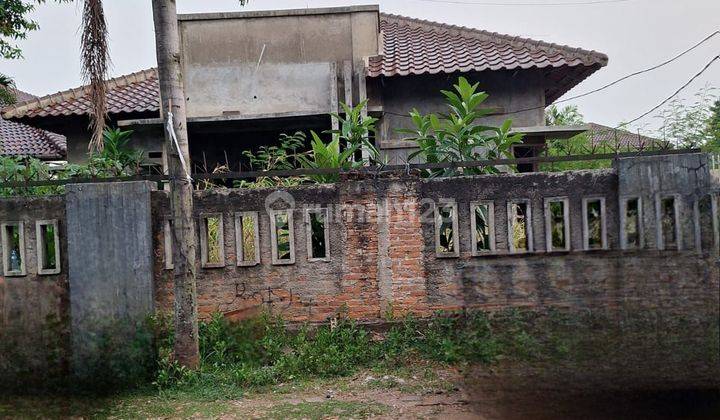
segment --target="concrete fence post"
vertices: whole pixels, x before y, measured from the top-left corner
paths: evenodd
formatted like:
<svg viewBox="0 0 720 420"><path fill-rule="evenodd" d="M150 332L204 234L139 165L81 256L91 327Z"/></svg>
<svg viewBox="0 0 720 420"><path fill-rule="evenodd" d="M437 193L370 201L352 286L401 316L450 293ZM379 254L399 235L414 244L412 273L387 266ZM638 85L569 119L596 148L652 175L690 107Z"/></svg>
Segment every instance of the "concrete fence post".
<svg viewBox="0 0 720 420"><path fill-rule="evenodd" d="M78 184L68 185L66 196L72 353L73 370L80 376L92 375L93 366L102 352L107 351L110 339L115 351L123 351L118 346L130 346L139 327L153 312L153 245L151 228L152 222L150 194L154 187L153 182L137 182Z"/></svg>

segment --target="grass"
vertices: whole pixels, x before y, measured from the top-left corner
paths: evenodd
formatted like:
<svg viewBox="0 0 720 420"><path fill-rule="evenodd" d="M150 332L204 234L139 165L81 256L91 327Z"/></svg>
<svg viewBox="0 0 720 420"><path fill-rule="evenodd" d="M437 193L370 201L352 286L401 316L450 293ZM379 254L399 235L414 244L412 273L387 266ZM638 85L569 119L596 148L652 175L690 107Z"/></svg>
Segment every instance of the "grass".
<svg viewBox="0 0 720 420"><path fill-rule="evenodd" d="M369 370L358 373L356 377L318 378L303 378L277 384L228 392L227 388L208 382L186 387L161 390L149 387L105 397L99 397L95 395L42 396L0 396L0 418L90 418L95 419L118 418L215 418L225 416L245 418L302 418L317 419L330 417L351 418L362 418L389 413L389 407L381 403L326 398L329 389L333 394L354 395L379 389L391 389L404 393L426 392L430 393L452 389L452 385L441 380L435 370L443 368L438 365L424 364L418 360L418 367L404 367L396 371L384 370ZM390 375L414 385L405 387L385 386L381 382L365 381L368 376L382 378L381 374Z"/></svg>
<svg viewBox="0 0 720 420"><path fill-rule="evenodd" d="M285 419L332 418L364 418L377 415L385 414L390 411L390 407L380 404L367 402L363 403L357 402L328 400L330 401L317 402L283 403L272 408L268 413L269 418Z"/></svg>
<svg viewBox="0 0 720 420"><path fill-rule="evenodd" d="M312 401L296 399L298 395L312 394L324 396L326 390L349 394L356 392L427 394L451 392L457 385L442 372L466 370L468 366L492 365L499 361L511 364L536 363L588 372L600 367L612 367L611 375L628 374L640 368L662 370L672 366L676 371L699 361L711 366L720 366L720 350L717 314L694 314L691 319L663 318L646 309L622 316L586 311L542 311L510 309L494 313L474 312L441 316L425 321L408 318L396 320L387 331L374 333L350 321L342 321L335 327L326 326L289 331L281 320L268 317L233 323L218 315L200 325L201 369L191 372L170 361L173 333L161 322L153 323L159 353L151 373L141 372L136 353L126 360L112 352L113 364L98 364L102 369L85 388L95 391L109 389L106 396L75 394L59 396L50 392L41 396L33 391L19 397L0 394L0 417L52 418L80 416L94 418L177 417L217 417L227 414L243 417L310 417L316 416L365 417L386 411L381 402L357 405L351 400ZM141 384L134 388L108 388L113 375L121 374L123 384ZM262 410L248 414L244 401L258 401ZM103 348L122 348L121 343L108 342ZM145 332L138 347L142 348L148 340ZM128 372L137 372L139 380L133 381Z"/></svg>

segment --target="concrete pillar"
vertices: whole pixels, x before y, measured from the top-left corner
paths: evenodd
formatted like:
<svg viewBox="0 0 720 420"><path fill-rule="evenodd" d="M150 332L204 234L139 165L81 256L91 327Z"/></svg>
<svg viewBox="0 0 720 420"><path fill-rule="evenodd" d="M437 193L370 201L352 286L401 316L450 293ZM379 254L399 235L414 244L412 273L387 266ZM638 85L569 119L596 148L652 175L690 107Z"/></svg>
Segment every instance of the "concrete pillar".
<svg viewBox="0 0 720 420"><path fill-rule="evenodd" d="M76 184L67 185L66 204L72 346L73 354L73 368L78 375L93 374L90 370L99 353L108 347L108 340L112 341L113 350L123 352L118 346L130 345L138 327L153 313L153 244L151 230L151 211L150 194L155 184L148 182L123 182L119 183Z"/></svg>

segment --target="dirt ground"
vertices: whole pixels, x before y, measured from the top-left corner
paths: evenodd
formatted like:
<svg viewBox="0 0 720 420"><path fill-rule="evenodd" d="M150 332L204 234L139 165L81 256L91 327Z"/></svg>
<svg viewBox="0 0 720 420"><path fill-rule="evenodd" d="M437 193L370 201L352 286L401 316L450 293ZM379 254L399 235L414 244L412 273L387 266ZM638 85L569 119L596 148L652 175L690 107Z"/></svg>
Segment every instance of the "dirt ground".
<svg viewBox="0 0 720 420"><path fill-rule="evenodd" d="M491 419L636 419L640 418L667 419L689 418L714 419L720 418L720 389L716 383L708 383L698 388L687 388L681 383L661 383L654 381L629 384L619 380L609 385L610 377L603 378L595 372L592 376L595 380L586 380L581 373L577 375L535 367L511 367L496 366L492 368L484 367L472 367L465 369L435 369L433 379L410 377L355 377L338 391L329 387L309 388L285 398L268 399L266 394L234 402L234 412L225 418L233 418L240 413L251 418L275 417L280 418L314 418L310 406L334 408L326 412L320 411L314 414L328 414L317 418L338 418L361 417L386 418Z"/></svg>
<svg viewBox="0 0 720 420"><path fill-rule="evenodd" d="M239 418L304 419L366 418L455 419L633 419L720 418L720 388L713 382L689 390L680 383L666 383L662 386L654 379L631 391L621 380L608 385L613 377L591 372L575 374L539 367L493 365L459 368L424 366L397 371L390 375L368 370L351 377L326 380L296 381L250 391L237 398L207 397L197 390L183 394L165 394L154 391L104 399L86 398L0 397L0 418L210 418L233 419Z"/></svg>

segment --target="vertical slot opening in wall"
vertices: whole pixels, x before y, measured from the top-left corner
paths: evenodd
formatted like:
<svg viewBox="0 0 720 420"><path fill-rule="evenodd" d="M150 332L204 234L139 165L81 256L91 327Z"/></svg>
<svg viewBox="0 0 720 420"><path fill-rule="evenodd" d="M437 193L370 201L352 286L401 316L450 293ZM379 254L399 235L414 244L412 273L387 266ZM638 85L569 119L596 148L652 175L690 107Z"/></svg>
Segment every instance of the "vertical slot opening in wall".
<svg viewBox="0 0 720 420"><path fill-rule="evenodd" d="M203 268L209 268L224 267L225 263L224 246L223 221L222 214L217 213L215 214L206 214L201 216L201 263Z"/></svg>
<svg viewBox="0 0 720 420"><path fill-rule="evenodd" d="M720 254L720 193L713 195L712 208L712 217L714 237L714 241L716 253Z"/></svg>
<svg viewBox="0 0 720 420"><path fill-rule="evenodd" d="M243 212L235 214L235 223L237 266L251 266L259 264L260 260L259 237L258 215L257 212Z"/></svg>
<svg viewBox="0 0 720 420"><path fill-rule="evenodd" d="M271 235L272 257L272 263L277 265L288 264L293 264L295 261L294 238L293 219L291 210L276 210L271 213Z"/></svg>
<svg viewBox="0 0 720 420"><path fill-rule="evenodd" d="M622 249L641 249L644 247L642 213L642 200L638 197L625 198L621 202L621 245Z"/></svg>
<svg viewBox="0 0 720 420"><path fill-rule="evenodd" d="M172 231L173 227L173 223L171 219L166 219L164 222L164 255L165 269L170 270L174 269L173 258L173 233Z"/></svg>
<svg viewBox="0 0 720 420"><path fill-rule="evenodd" d="M569 215L569 198L550 198L545 201L546 246L547 252L566 251L570 251Z"/></svg>
<svg viewBox="0 0 720 420"><path fill-rule="evenodd" d="M531 215L531 208L529 200L521 200L517 201L512 201L508 203L508 236L509 250L514 253L529 252L533 250L532 238Z"/></svg>
<svg viewBox="0 0 720 420"><path fill-rule="evenodd" d="M658 225L658 248L662 250L671 249L681 249L681 244L679 224L679 200L676 195L659 197L657 203Z"/></svg>
<svg viewBox="0 0 720 420"><path fill-rule="evenodd" d="M605 216L605 198L587 198L583 200L583 216L584 246L585 250L596 250L607 249L606 217Z"/></svg>
<svg viewBox="0 0 720 420"><path fill-rule="evenodd" d="M26 274L25 257L24 226L23 221L17 222L8 222L1 225L3 260L4 276L20 276Z"/></svg>
<svg viewBox="0 0 720 420"><path fill-rule="evenodd" d="M442 203L435 206L435 232L436 254L439 257L459 257L458 221L457 214L457 205L454 203Z"/></svg>
<svg viewBox="0 0 720 420"><path fill-rule="evenodd" d="M308 256L309 261L325 261L329 260L329 238L328 209L307 209L306 214L307 242Z"/></svg>
<svg viewBox="0 0 720 420"><path fill-rule="evenodd" d="M496 248L494 222L494 203L489 201L471 203L470 209L471 221L472 245L472 254L477 256L482 254L495 252Z"/></svg>
<svg viewBox="0 0 720 420"><path fill-rule="evenodd" d="M36 222L37 250L38 275L50 275L60 273L60 248L58 228L58 224L57 220L44 220Z"/></svg>
<svg viewBox="0 0 720 420"><path fill-rule="evenodd" d="M705 194L698 199L694 205L694 217L696 250L701 253L705 250L712 250L714 245L715 237L715 233L713 223L713 203L714 197L710 194Z"/></svg>

